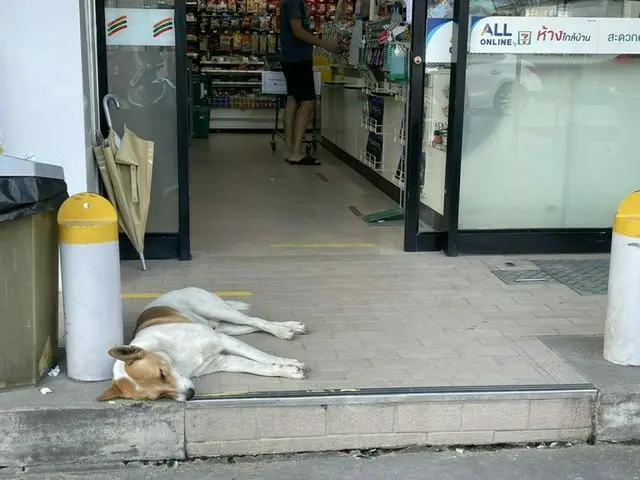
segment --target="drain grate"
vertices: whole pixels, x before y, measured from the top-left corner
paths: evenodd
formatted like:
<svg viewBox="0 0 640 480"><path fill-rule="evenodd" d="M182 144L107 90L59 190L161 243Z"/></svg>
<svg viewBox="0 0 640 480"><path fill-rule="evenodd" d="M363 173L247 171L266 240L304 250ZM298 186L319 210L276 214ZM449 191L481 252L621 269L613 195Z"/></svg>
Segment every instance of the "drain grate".
<svg viewBox="0 0 640 480"><path fill-rule="evenodd" d="M505 269L491 270L492 274L499 278L504 283L509 285L533 283L555 282L565 285L581 295L606 295L608 287L609 259L559 259L557 260L532 260L533 264L537 266L539 270L517 270Z"/></svg>
<svg viewBox="0 0 640 480"><path fill-rule="evenodd" d="M606 295L608 286L609 259L567 259L563 260L537 260L531 261L545 273L557 281L567 286L582 295Z"/></svg>
<svg viewBox="0 0 640 480"><path fill-rule="evenodd" d="M539 269L531 270L504 270L492 270L491 273L497 277L503 282L510 285L533 283L542 283L550 281L554 281L554 279L545 272Z"/></svg>

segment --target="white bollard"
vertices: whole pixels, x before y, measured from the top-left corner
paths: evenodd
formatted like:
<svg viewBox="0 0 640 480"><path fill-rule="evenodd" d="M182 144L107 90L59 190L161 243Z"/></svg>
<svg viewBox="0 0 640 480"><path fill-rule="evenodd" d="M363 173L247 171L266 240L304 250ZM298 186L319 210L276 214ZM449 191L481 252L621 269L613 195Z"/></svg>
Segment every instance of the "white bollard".
<svg viewBox="0 0 640 480"><path fill-rule="evenodd" d="M114 346L124 343L117 213L105 198L93 193L75 194L65 201L58 212L61 269L66 335L66 353L68 376L73 379L84 381L103 381L111 378L114 359L108 355L108 350Z"/></svg>
<svg viewBox="0 0 640 480"><path fill-rule="evenodd" d="M603 357L609 362L620 365L633 366L640 366L640 191L636 191L625 198L619 205L614 219L611 250L608 291L608 304L605 324Z"/></svg>

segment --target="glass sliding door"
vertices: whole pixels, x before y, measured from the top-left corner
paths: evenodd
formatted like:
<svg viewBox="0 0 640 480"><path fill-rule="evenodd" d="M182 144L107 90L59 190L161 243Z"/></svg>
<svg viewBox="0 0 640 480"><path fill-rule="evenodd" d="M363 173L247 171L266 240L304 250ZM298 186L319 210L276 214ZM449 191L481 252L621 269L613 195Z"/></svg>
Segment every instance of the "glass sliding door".
<svg viewBox="0 0 640 480"><path fill-rule="evenodd" d="M407 144L408 173L407 206L408 212L405 229L416 234L415 250L445 250L448 254L447 240L454 225L450 220L452 208L457 208L457 189L455 185L455 159L459 154L459 147L451 143L451 128L460 128L460 121L455 115L461 113L454 109L455 84L460 75L456 76L458 34L457 22L462 0L421 0L414 3L410 90L409 121ZM412 240L408 236L406 244Z"/></svg>
<svg viewBox="0 0 640 480"><path fill-rule="evenodd" d="M597 0L566 2L547 0L533 4L512 2L489 3L472 0L469 18L472 24L466 83L464 138L461 169L460 228L468 236L483 232L497 235L513 231L542 235L557 232L604 230L610 228L618 202L638 187L640 164L637 160L636 128L640 97L637 92L640 79L640 23L638 2ZM535 245L524 245L519 249L535 250Z"/></svg>
<svg viewBox="0 0 640 480"><path fill-rule="evenodd" d="M146 249L148 258L185 257L180 251L179 233L188 237L188 232L179 231L185 227L181 222L184 210L179 179L184 176L180 163L185 162L188 122L183 130L178 128L179 121L186 107L186 93L181 95L178 89L186 86L186 61L180 48L176 48L179 27L183 19L177 13L173 0L102 0L106 56L102 68L106 69L106 92L114 95L119 99L120 109L110 106L110 112L114 127L121 136L125 125L142 138L155 141L155 148L150 209L147 227Z"/></svg>

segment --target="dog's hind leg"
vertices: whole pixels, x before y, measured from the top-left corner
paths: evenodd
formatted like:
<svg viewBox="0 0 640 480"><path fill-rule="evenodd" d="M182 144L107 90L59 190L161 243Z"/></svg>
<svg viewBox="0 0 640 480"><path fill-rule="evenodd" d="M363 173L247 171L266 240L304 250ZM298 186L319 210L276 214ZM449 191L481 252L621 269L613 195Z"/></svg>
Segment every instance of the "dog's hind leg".
<svg viewBox="0 0 640 480"><path fill-rule="evenodd" d="M259 363L269 365L273 364L278 365L292 365L302 369L306 368L305 367L304 363L297 360L279 357L272 355L255 348L240 340L226 335L220 335L219 341L224 352L249 359Z"/></svg>
<svg viewBox="0 0 640 480"><path fill-rule="evenodd" d="M289 364L266 364L257 362L249 359L234 355L222 355L217 363L217 368L219 372L240 373L247 373L262 376L291 378L292 379L304 379L305 375L303 369L297 366Z"/></svg>
<svg viewBox="0 0 640 480"><path fill-rule="evenodd" d="M261 331L259 328L255 327L242 325L232 324L225 322L217 323L215 328L216 332L225 334L231 336L236 336L248 334L256 332Z"/></svg>
<svg viewBox="0 0 640 480"><path fill-rule="evenodd" d="M187 288L182 290L170 293L165 296L170 305L187 310L197 317L193 319L199 322L204 321L214 324L218 321L224 321L238 325L249 326L270 333L279 338L289 340L296 334L305 333L305 326L298 322L270 322L261 318L249 316L241 312L250 306L241 302L225 301L216 295L199 288Z"/></svg>
<svg viewBox="0 0 640 480"><path fill-rule="evenodd" d="M272 322L256 317L252 317L233 309L225 308L216 311L214 318L221 321L232 323L238 325L250 326L271 334L281 339L290 340L297 333L304 333L306 327L302 324L297 322Z"/></svg>

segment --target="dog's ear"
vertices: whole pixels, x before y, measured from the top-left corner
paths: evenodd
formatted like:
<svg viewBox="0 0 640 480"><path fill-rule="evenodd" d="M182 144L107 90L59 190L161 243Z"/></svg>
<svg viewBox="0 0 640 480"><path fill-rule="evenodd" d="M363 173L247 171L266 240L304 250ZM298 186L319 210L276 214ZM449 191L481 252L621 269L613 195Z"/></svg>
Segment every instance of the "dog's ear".
<svg viewBox="0 0 640 480"><path fill-rule="evenodd" d="M145 350L141 348L136 346L126 345L122 345L111 348L108 352L109 355L118 360L120 360L128 364L131 364L137 360L142 359L145 355Z"/></svg>
<svg viewBox="0 0 640 480"><path fill-rule="evenodd" d="M124 398L121 390L115 382L112 382L109 388L102 393L96 400L102 401L106 401L115 399Z"/></svg>

